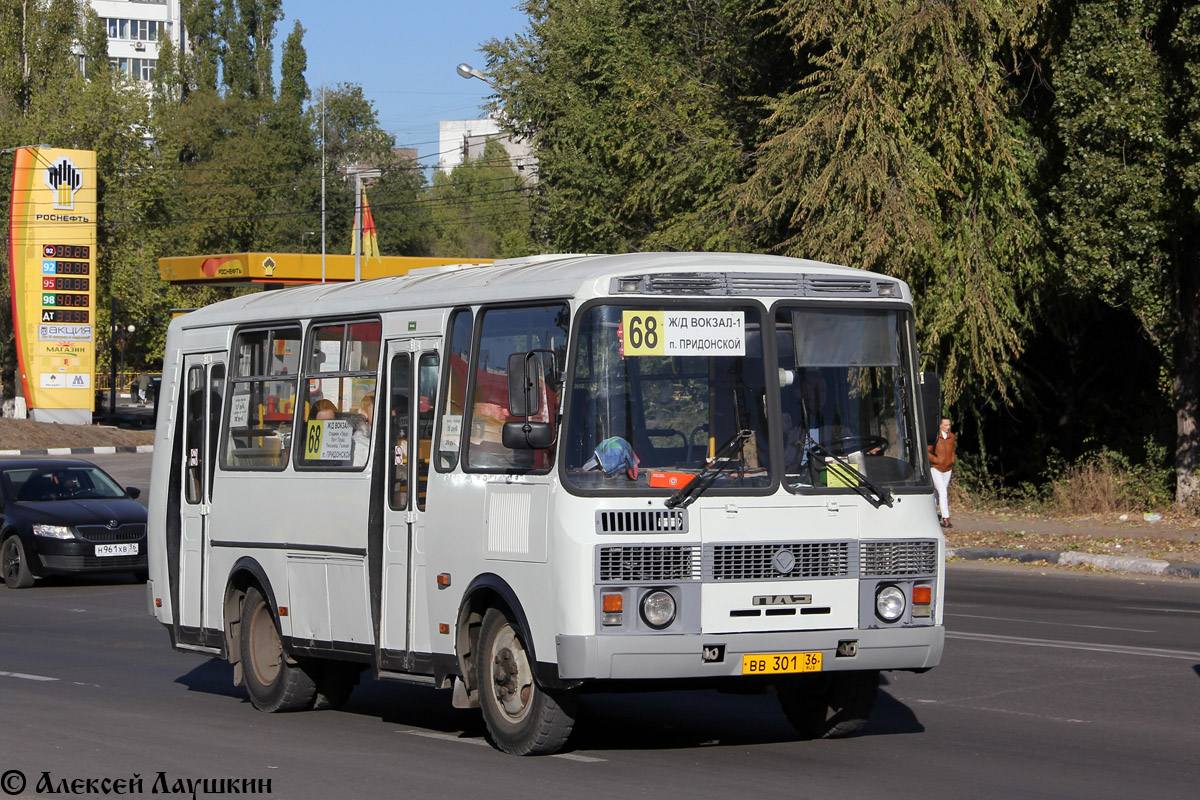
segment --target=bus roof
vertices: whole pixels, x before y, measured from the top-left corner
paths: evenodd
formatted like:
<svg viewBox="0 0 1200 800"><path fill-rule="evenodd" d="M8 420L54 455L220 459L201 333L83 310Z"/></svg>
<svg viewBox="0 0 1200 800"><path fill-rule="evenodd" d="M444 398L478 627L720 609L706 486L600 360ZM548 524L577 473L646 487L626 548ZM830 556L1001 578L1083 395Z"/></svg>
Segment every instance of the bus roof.
<svg viewBox="0 0 1200 800"><path fill-rule="evenodd" d="M610 296L614 279L676 273L676 278L663 284L643 283L625 296L718 296L764 294L770 296L802 293L798 290L781 292L779 286L799 286L801 277L823 276L829 288L808 293L821 296L854 299L879 298L878 285L892 286L891 298L908 302L912 298L905 282L876 273L810 260L758 254L689 252L606 255L555 254L497 261L490 264L454 264L416 269L405 275L352 283L320 284L251 294L225 300L183 316L178 321L185 329L245 321L247 312L259 320L361 313L367 305L372 310L443 307L481 303L571 297L582 300ZM723 274L743 277L736 290L727 290L682 278L688 273ZM764 276L766 280L753 280L752 276Z"/></svg>

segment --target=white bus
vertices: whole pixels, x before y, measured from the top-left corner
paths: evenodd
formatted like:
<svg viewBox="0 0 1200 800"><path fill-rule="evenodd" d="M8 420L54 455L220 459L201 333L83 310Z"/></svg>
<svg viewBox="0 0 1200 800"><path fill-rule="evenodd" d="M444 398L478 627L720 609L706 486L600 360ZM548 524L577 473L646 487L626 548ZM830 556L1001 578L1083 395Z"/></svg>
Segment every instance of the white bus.
<svg viewBox="0 0 1200 800"><path fill-rule="evenodd" d="M938 391L919 373L910 290L893 277L816 262L753 254L545 256L481 266L434 267L369 282L301 287L234 298L175 319L168 330L153 465L149 526L150 605L177 649L227 658L254 705L265 712L334 707L345 701L363 673L451 689L454 707L480 707L493 744L511 754L553 753L567 742L581 691L706 686L774 692L802 738L848 735L866 723L883 670L924 671L939 664L943 648L944 539L936 518L925 437L936 430Z"/></svg>

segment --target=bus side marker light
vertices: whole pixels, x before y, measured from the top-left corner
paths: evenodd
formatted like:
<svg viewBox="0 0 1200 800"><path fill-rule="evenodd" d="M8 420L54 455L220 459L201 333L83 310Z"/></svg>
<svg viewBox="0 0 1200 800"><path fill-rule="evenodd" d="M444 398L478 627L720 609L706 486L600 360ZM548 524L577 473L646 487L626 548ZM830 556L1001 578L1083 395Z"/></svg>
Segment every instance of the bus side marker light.
<svg viewBox="0 0 1200 800"><path fill-rule="evenodd" d="M439 631L439 634L450 634L450 627L448 623L439 623L438 627Z"/></svg>
<svg viewBox="0 0 1200 800"><path fill-rule="evenodd" d="M155 605L158 609L162 607L162 602L161 598L155 598Z"/></svg>
<svg viewBox="0 0 1200 800"><path fill-rule="evenodd" d="M620 626L623 621L623 595L619 593L614 594L602 594L603 625L608 626Z"/></svg>
<svg viewBox="0 0 1200 800"><path fill-rule="evenodd" d="M284 606L280 606L278 609L279 617L288 617L288 607Z"/></svg>
<svg viewBox="0 0 1200 800"><path fill-rule="evenodd" d="M441 573L436 576L436 583L439 589L443 589L448 588L451 584L451 575L448 573Z"/></svg>

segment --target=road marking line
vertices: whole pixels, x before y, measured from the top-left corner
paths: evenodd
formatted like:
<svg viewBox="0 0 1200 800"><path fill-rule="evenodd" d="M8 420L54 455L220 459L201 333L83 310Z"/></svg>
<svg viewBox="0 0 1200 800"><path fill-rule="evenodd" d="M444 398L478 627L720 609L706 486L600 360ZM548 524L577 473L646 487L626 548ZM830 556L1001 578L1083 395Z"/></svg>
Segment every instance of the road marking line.
<svg viewBox="0 0 1200 800"><path fill-rule="evenodd" d="M415 730L403 730L397 732L433 739L491 747L485 739L464 737L454 734ZM569 753L551 755L551 757L587 763L603 762L607 759L591 757Z"/></svg>
<svg viewBox="0 0 1200 800"><path fill-rule="evenodd" d="M945 637L996 643L1104 652L1119 654L1136 655L1181 659L1195 661L1200 660L1200 652L1101 644L1055 640L1046 640L1029 638L958 632L947 632Z"/></svg>
<svg viewBox="0 0 1200 800"><path fill-rule="evenodd" d="M1022 619L980 615L962 614L950 612L946 612L945 616L1002 621L1012 621L1027 624L1056 625L1070 627L1131 632L1153 633L1158 631L1151 629L1134 629L1073 623Z"/></svg>
<svg viewBox="0 0 1200 800"><path fill-rule="evenodd" d="M0 677L9 677L42 682L51 682L57 681L61 680L57 678L30 674L0 671Z"/></svg>
<svg viewBox="0 0 1200 800"><path fill-rule="evenodd" d="M1200 610L1188 609L1174 609L1150 607L1117 607L1123 610L1129 610L1150 611L1166 613L1195 614L1200 614Z"/></svg>

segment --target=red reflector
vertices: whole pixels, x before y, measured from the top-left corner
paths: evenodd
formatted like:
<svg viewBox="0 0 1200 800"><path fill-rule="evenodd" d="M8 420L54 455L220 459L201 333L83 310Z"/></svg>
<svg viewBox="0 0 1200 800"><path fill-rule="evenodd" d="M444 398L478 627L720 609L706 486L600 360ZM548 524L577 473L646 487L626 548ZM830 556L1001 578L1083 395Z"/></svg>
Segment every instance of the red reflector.
<svg viewBox="0 0 1200 800"><path fill-rule="evenodd" d="M616 613L623 611L623 595L619 594L604 594L602 597L602 605L604 613Z"/></svg>
<svg viewBox="0 0 1200 800"><path fill-rule="evenodd" d="M916 605L929 605L932 601L932 590L930 586L914 586L912 592L912 602Z"/></svg>

